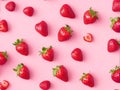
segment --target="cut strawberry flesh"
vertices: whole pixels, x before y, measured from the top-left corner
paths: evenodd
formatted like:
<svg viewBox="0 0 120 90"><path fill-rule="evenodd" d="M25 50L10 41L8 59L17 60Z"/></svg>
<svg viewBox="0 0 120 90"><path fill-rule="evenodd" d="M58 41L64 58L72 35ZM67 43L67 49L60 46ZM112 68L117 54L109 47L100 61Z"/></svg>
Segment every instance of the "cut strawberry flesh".
<svg viewBox="0 0 120 90"><path fill-rule="evenodd" d="M93 41L93 37L92 34L88 33L87 34L87 35L83 37L84 40L88 42L92 42Z"/></svg>

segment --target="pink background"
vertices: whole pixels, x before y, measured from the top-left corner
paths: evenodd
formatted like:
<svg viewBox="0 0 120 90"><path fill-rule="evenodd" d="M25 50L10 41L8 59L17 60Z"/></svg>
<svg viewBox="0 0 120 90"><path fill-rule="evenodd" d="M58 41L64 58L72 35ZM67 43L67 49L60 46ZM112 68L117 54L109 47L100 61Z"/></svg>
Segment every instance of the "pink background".
<svg viewBox="0 0 120 90"><path fill-rule="evenodd" d="M23 90L40 90L39 83L44 80L51 80L51 88L48 90L65 90L63 89L70 90L109 90L120 89L120 84L113 82L110 75L109 70L113 68L117 65L120 65L119 61L120 57L120 50L110 54L107 50L107 43L109 39L114 38L120 40L120 34L113 31L110 27L110 22L109 17L115 17L120 15L120 13L116 13L112 11L112 0L56 0L14 0L17 6L15 12L10 12L5 9L5 5L9 0L0 1L0 19L7 19L9 26L9 31L5 33L0 32L0 51L8 51L9 59L6 64L0 67L0 81L5 80L3 79L10 81L10 86L7 90L14 90L18 89ZM59 42L57 38L57 33L60 28L66 24L70 25L74 32L72 38L68 41L63 42ZM64 82L58 79L52 75L52 68L57 65L63 65L67 68L69 75L69 82ZM30 54L27 56L23 56L16 52L15 47L11 44L18 39L24 39L28 43L29 47ZM16 73L12 69L20 63L24 63L30 69L31 79L27 80L22 79L16 76ZM99 18L96 23L88 25L84 25L83 20L83 15L86 10L90 8L91 7L98 12L98 16ZM39 52L43 46L48 47L52 45L55 52L55 58L53 62L48 62L43 59L39 56ZM95 80L95 87L91 88L87 86L83 85L79 79L83 72L90 72L94 76ZM76 19L71 19L60 16L59 11L60 7L64 4L69 4L74 11L76 15ZM49 29L49 33L48 37L44 37L37 33L34 28L35 24L41 21L41 20L45 20L48 24ZM77 47L83 51L84 58L84 62L78 62L73 60L70 55L72 50ZM27 6L33 6L35 10L34 16L30 17L24 15L22 9ZM94 37L94 41L91 43L85 42L82 37L87 33L92 33Z"/></svg>

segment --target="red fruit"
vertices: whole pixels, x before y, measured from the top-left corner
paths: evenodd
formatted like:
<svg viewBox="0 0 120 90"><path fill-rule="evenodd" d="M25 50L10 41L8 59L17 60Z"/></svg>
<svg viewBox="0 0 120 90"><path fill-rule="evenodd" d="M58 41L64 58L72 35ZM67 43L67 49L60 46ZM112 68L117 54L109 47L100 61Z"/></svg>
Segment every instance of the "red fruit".
<svg viewBox="0 0 120 90"><path fill-rule="evenodd" d="M48 61L53 61L54 57L54 51L51 45L49 48L43 47L41 52L40 50L40 52L43 58L44 59Z"/></svg>
<svg viewBox="0 0 120 90"><path fill-rule="evenodd" d="M84 19L84 24L88 24L93 23L98 19L97 12L95 11L91 8L84 13L83 21Z"/></svg>
<svg viewBox="0 0 120 90"><path fill-rule="evenodd" d="M114 39L110 39L108 42L107 47L108 52L113 52L118 50L119 48L120 42L118 42L118 41Z"/></svg>
<svg viewBox="0 0 120 90"><path fill-rule="evenodd" d="M1 20L0 23L0 31L3 32L7 32L8 30L8 25L6 20Z"/></svg>
<svg viewBox="0 0 120 90"><path fill-rule="evenodd" d="M27 67L28 66L26 66L22 63L20 64L18 64L16 68L13 69L19 77L23 78L24 79L28 79L26 80L30 79L30 75L29 70Z"/></svg>
<svg viewBox="0 0 120 90"><path fill-rule="evenodd" d="M34 11L33 7L29 6L27 8L26 6L23 10L24 14L28 16L33 16Z"/></svg>
<svg viewBox="0 0 120 90"><path fill-rule="evenodd" d="M51 85L50 81L46 80L44 81L42 81L39 85L40 88L44 90L48 90L49 89Z"/></svg>
<svg viewBox="0 0 120 90"><path fill-rule="evenodd" d="M4 89L7 89L9 86L9 82L7 80L3 80L1 83Z"/></svg>
<svg viewBox="0 0 120 90"><path fill-rule="evenodd" d="M72 34L72 30L71 30L70 26L66 25L65 27L61 27L58 33L58 39L60 42L65 41L71 38Z"/></svg>
<svg viewBox="0 0 120 90"><path fill-rule="evenodd" d="M110 18L111 20L111 27L113 30L114 31L118 33L120 33L120 17L116 17L114 18Z"/></svg>
<svg viewBox="0 0 120 90"><path fill-rule="evenodd" d="M68 81L68 72L66 68L62 65L61 66L57 66L54 68L53 69L53 75L59 79L66 82Z"/></svg>
<svg viewBox="0 0 120 90"><path fill-rule="evenodd" d="M11 1L9 2L5 5L5 8L9 11L14 11L16 6L15 2Z"/></svg>
<svg viewBox="0 0 120 90"><path fill-rule="evenodd" d="M120 67L118 66L117 65L114 69L110 70L110 73L112 73L111 76L112 80L118 83L120 83Z"/></svg>
<svg viewBox="0 0 120 90"><path fill-rule="evenodd" d="M115 12L119 12L120 10L120 0L113 0L112 6L112 10Z"/></svg>
<svg viewBox="0 0 120 90"><path fill-rule="evenodd" d="M77 61L82 61L83 59L83 55L81 49L77 48L76 48L72 51L71 56L72 58Z"/></svg>
<svg viewBox="0 0 120 90"><path fill-rule="evenodd" d="M61 16L69 18L75 18L75 15L72 9L68 4L64 4L60 9L60 12Z"/></svg>
<svg viewBox="0 0 120 90"><path fill-rule="evenodd" d="M6 90L3 86L1 82L0 83L0 90Z"/></svg>
<svg viewBox="0 0 120 90"><path fill-rule="evenodd" d="M43 36L48 36L48 27L46 22L44 21L40 21L42 22L37 23L35 26L36 31L42 35Z"/></svg>
<svg viewBox="0 0 120 90"><path fill-rule="evenodd" d="M16 46L17 53L18 52L23 55L27 56L29 54L27 42L26 44L23 40L17 39L15 43L12 44Z"/></svg>
<svg viewBox="0 0 120 90"><path fill-rule="evenodd" d="M0 65L1 65L5 64L8 58L7 52L0 52Z"/></svg>
<svg viewBox="0 0 120 90"><path fill-rule="evenodd" d="M82 37L84 38L83 39L88 42L92 42L93 41L93 37L91 33L87 33L87 35Z"/></svg>
<svg viewBox="0 0 120 90"><path fill-rule="evenodd" d="M87 73L83 73L83 76L79 79L83 82L82 83L90 87L94 87L94 80L93 76L89 73L85 74Z"/></svg>

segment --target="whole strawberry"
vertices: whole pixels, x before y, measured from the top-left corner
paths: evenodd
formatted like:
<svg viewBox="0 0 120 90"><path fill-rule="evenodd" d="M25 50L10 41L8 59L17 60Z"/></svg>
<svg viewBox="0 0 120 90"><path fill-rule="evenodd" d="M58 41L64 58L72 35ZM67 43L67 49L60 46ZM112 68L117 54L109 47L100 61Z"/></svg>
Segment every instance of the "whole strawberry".
<svg viewBox="0 0 120 90"><path fill-rule="evenodd" d="M113 0L112 6L112 10L115 12L120 12L120 0Z"/></svg>
<svg viewBox="0 0 120 90"><path fill-rule="evenodd" d="M116 39L110 39L107 44L107 48L108 52L113 52L118 50L120 45L120 41L119 43Z"/></svg>
<svg viewBox="0 0 120 90"><path fill-rule="evenodd" d="M60 9L60 12L61 16L69 18L75 18L75 15L72 9L68 4L64 4Z"/></svg>
<svg viewBox="0 0 120 90"><path fill-rule="evenodd" d="M3 32L7 32L8 30L8 24L6 20L0 20L0 31Z"/></svg>
<svg viewBox="0 0 120 90"><path fill-rule="evenodd" d="M1 65L5 64L8 58L7 52L0 52L0 65Z"/></svg>
<svg viewBox="0 0 120 90"><path fill-rule="evenodd" d="M48 90L49 89L51 85L50 81L46 80L42 81L39 85L40 88L44 90Z"/></svg>
<svg viewBox="0 0 120 90"><path fill-rule="evenodd" d="M16 6L15 2L11 1L9 1L5 6L5 8L9 11L14 11Z"/></svg>
<svg viewBox="0 0 120 90"><path fill-rule="evenodd" d="M49 48L43 47L41 52L40 50L40 52L41 56L42 54L43 59L47 60L48 61L53 61L54 57L54 51L51 45Z"/></svg>
<svg viewBox="0 0 120 90"><path fill-rule="evenodd" d="M114 69L110 70L112 80L118 83L120 83L120 67L118 66L117 65Z"/></svg>
<svg viewBox="0 0 120 90"><path fill-rule="evenodd" d="M16 51L23 55L27 56L29 53L28 47L27 43L23 41L23 38L22 40L18 39L17 39L15 43L12 44L15 45L16 49Z"/></svg>
<svg viewBox="0 0 120 90"><path fill-rule="evenodd" d="M83 76L79 79L83 82L82 83L90 87L94 87L94 80L93 76L89 73L83 73Z"/></svg>
<svg viewBox="0 0 120 90"><path fill-rule="evenodd" d="M120 17L116 17L114 18L110 18L111 22L111 27L113 30L114 31L118 33L120 33Z"/></svg>
<svg viewBox="0 0 120 90"><path fill-rule="evenodd" d="M26 6L23 10L23 13L28 16L30 17L33 16L34 10L34 8L30 6L27 7Z"/></svg>
<svg viewBox="0 0 120 90"><path fill-rule="evenodd" d="M16 68L12 69L15 71L17 75L23 79L28 79L26 80L30 79L30 73L28 67L27 69L27 65L26 67L23 63L19 64L18 64Z"/></svg>
<svg viewBox="0 0 120 90"><path fill-rule="evenodd" d="M68 72L66 68L62 65L58 66L57 65L54 69L53 67L53 75L59 79L66 82L68 81Z"/></svg>
<svg viewBox="0 0 120 90"><path fill-rule="evenodd" d="M91 7L90 9L85 12L83 18L84 24L89 24L93 23L98 19L97 12L92 9Z"/></svg>
<svg viewBox="0 0 120 90"><path fill-rule="evenodd" d="M58 33L58 39L60 42L65 41L71 38L72 34L73 31L71 29L69 25L67 25L65 26L60 28L59 32Z"/></svg>

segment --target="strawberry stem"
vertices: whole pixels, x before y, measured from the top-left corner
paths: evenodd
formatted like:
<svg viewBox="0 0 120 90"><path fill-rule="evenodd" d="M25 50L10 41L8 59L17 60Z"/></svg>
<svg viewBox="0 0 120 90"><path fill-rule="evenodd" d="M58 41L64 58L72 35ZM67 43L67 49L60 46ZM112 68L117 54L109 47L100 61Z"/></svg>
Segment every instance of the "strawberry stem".
<svg viewBox="0 0 120 90"><path fill-rule="evenodd" d="M56 75L61 66L55 66L57 67L53 68L53 76L57 76Z"/></svg>
<svg viewBox="0 0 120 90"><path fill-rule="evenodd" d="M113 74L115 71L120 69L120 66L115 66L115 68L110 70L111 71L109 72Z"/></svg>
<svg viewBox="0 0 120 90"><path fill-rule="evenodd" d="M94 19L94 17L95 17L99 18L97 16L97 12L95 11L90 7L90 13Z"/></svg>
<svg viewBox="0 0 120 90"><path fill-rule="evenodd" d="M115 18L110 17L111 24L110 27L112 28L115 23L119 20L119 17L115 17Z"/></svg>
<svg viewBox="0 0 120 90"><path fill-rule="evenodd" d="M13 43L14 46L15 44L15 46L23 42L23 39L19 40L21 39L17 39L16 42Z"/></svg>
<svg viewBox="0 0 120 90"><path fill-rule="evenodd" d="M41 52L40 50L40 54L46 54L48 50L52 48L52 46L48 47L50 48L43 47L42 50Z"/></svg>
<svg viewBox="0 0 120 90"><path fill-rule="evenodd" d="M83 73L82 78L81 76L80 80L84 80L82 79L85 78L88 73Z"/></svg>
<svg viewBox="0 0 120 90"><path fill-rule="evenodd" d="M20 64L18 64L16 68L12 69L17 73L18 76L20 73L20 69L25 65L22 63Z"/></svg>
<svg viewBox="0 0 120 90"><path fill-rule="evenodd" d="M4 58L8 59L7 51L1 53L6 57Z"/></svg>
<svg viewBox="0 0 120 90"><path fill-rule="evenodd" d="M71 35L73 31L72 31L70 26L68 25L66 25L65 28Z"/></svg>

